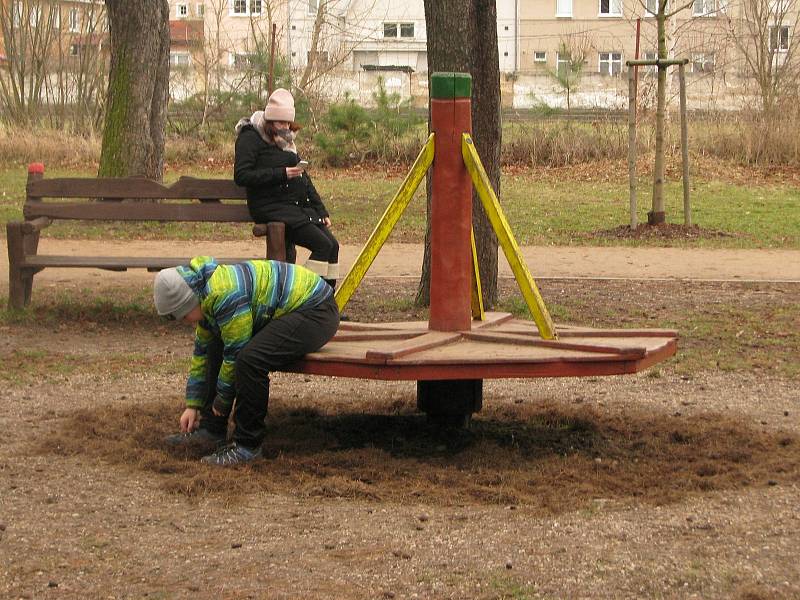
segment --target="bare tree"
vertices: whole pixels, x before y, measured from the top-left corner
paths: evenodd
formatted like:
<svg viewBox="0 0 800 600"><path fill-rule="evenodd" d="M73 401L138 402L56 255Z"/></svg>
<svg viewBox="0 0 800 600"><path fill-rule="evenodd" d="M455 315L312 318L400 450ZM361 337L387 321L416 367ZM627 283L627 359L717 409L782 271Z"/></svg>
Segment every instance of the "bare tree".
<svg viewBox="0 0 800 600"><path fill-rule="evenodd" d="M164 138L169 81L169 6L167 0L106 0L111 36L111 61L108 85L106 112L99 171L99 176L144 176L161 181L163 170Z"/></svg>
<svg viewBox="0 0 800 600"><path fill-rule="evenodd" d="M58 12L58 6L31 1L16 1L12 2L0 2L0 28L5 47L6 63L0 75L0 98L4 112L11 121L22 124L29 123L35 119L43 103L45 86L48 73L47 64L53 49L57 42L56 16Z"/></svg>
<svg viewBox="0 0 800 600"><path fill-rule="evenodd" d="M314 88L320 84L324 77L352 58L352 51L376 33L367 25L367 17L372 14L375 6L375 0L368 0L364 2L352 2L352 0L318 0L311 32L306 63L296 81L296 87L308 95Z"/></svg>
<svg viewBox="0 0 800 600"><path fill-rule="evenodd" d="M98 0L65 10L55 1L22 0L0 4L0 31L7 57L0 73L0 114L10 121L22 124L49 122L50 126L59 128L72 127L80 131L96 128L104 106L105 80L107 68L102 47L106 36L103 26L105 21L103 4Z"/></svg>
<svg viewBox="0 0 800 600"><path fill-rule="evenodd" d="M55 71L48 79L46 96L50 111L51 124L65 123L70 120L78 131L96 130L100 125L105 105L108 67L107 54L104 47L108 40L106 15L104 5L98 1L82 5L79 19L74 30L60 35L56 50L53 54ZM61 11L59 22L66 18L68 30L69 13Z"/></svg>
<svg viewBox="0 0 800 600"><path fill-rule="evenodd" d="M500 173L501 127L499 60L496 3L492 0L425 0L429 68L431 72L440 71L465 72L471 74L473 86L472 111L473 137L479 154L495 193L500 197ZM489 308L497 303L497 275L498 245L496 237L479 199L473 194L472 220L477 249L484 304ZM423 270L417 297L417 303L427 305L430 301L430 230L426 234ZM430 216L430 186L428 186L428 213Z"/></svg>
<svg viewBox="0 0 800 600"><path fill-rule="evenodd" d="M800 2L796 0L740 0L738 15L728 15L730 35L741 57L743 73L757 84L763 115L772 116L782 99L789 96L796 99L800 70L800 64L795 58L800 42L798 27L800 16Z"/></svg>

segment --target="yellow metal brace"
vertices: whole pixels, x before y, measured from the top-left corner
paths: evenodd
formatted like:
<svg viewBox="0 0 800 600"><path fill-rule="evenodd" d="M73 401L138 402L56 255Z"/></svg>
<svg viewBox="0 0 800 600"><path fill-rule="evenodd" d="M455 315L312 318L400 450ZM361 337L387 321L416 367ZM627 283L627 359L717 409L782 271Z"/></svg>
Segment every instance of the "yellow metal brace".
<svg viewBox="0 0 800 600"><path fill-rule="evenodd" d="M465 164L501 246L510 265L524 299L543 339L558 339L552 320L535 283L522 258L520 250L489 181L470 135L465 132L462 136L462 154Z"/></svg>
<svg viewBox="0 0 800 600"><path fill-rule="evenodd" d="M472 255L473 273L471 291L471 310L473 319L485 321L485 315L482 297L482 291L476 245L473 228L471 230L471 249Z"/></svg>
<svg viewBox="0 0 800 600"><path fill-rule="evenodd" d="M340 313L356 290L375 258L409 203L433 161L434 153L434 134L431 133L425 145L418 156L398 191L386 209L359 255L353 264L336 293L335 297Z"/></svg>

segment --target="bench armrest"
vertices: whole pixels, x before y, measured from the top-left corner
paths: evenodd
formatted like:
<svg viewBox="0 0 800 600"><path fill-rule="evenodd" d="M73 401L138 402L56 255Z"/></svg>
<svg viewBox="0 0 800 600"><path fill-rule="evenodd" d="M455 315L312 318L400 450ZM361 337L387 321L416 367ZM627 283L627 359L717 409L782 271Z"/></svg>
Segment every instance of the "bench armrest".
<svg viewBox="0 0 800 600"><path fill-rule="evenodd" d="M22 229L23 233L27 234L36 233L51 225L52 221L49 217L39 217L28 221L23 222Z"/></svg>

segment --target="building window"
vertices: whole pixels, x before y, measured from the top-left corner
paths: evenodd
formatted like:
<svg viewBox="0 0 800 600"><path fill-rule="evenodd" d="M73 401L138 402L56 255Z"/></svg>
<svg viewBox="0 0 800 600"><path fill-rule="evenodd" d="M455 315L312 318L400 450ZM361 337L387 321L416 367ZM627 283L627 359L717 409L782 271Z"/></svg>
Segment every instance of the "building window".
<svg viewBox="0 0 800 600"><path fill-rule="evenodd" d="M717 12L716 0L694 0L693 5L693 16L708 16L713 15Z"/></svg>
<svg viewBox="0 0 800 600"><path fill-rule="evenodd" d="M188 17L188 4L176 4L176 18L180 19Z"/></svg>
<svg viewBox="0 0 800 600"><path fill-rule="evenodd" d="M599 71L601 75L617 75L621 72L622 60L622 56L621 52L601 52L599 55Z"/></svg>
<svg viewBox="0 0 800 600"><path fill-rule="evenodd" d="M196 5L196 15L199 19L204 17L205 10L205 6L203 3L199 3L197 4Z"/></svg>
<svg viewBox="0 0 800 600"><path fill-rule="evenodd" d="M318 0L308 0L308 11L306 11L310 14L316 14L318 10Z"/></svg>
<svg viewBox="0 0 800 600"><path fill-rule="evenodd" d="M415 27L414 23L400 23L400 38L415 38Z"/></svg>
<svg viewBox="0 0 800 600"><path fill-rule="evenodd" d="M772 25L769 29L769 47L771 51L778 52L788 52L789 46L789 26L783 25Z"/></svg>
<svg viewBox="0 0 800 600"><path fill-rule="evenodd" d="M557 73L562 76L569 72L570 68L571 58L569 53L563 53L559 52L557 55Z"/></svg>
<svg viewBox="0 0 800 600"><path fill-rule="evenodd" d="M646 10L647 16L652 16L657 14L658 12L659 0L646 0L645 6Z"/></svg>
<svg viewBox="0 0 800 600"><path fill-rule="evenodd" d="M396 38L398 35L398 23L384 23L384 38Z"/></svg>
<svg viewBox="0 0 800 600"><path fill-rule="evenodd" d="M68 28L70 32L76 32L80 31L80 22L78 10L77 8L70 8L68 15Z"/></svg>
<svg viewBox="0 0 800 600"><path fill-rule="evenodd" d="M329 55L328 51L318 51L314 52L308 51L307 54L307 62L312 62L312 57L315 64L319 65L321 64L326 65L329 61Z"/></svg>
<svg viewBox="0 0 800 600"><path fill-rule="evenodd" d="M50 23L53 29L60 29L61 26L60 11L59 7L53 6L49 15Z"/></svg>
<svg viewBox="0 0 800 600"><path fill-rule="evenodd" d="M232 0L230 7L230 16L247 16L262 15L262 0Z"/></svg>
<svg viewBox="0 0 800 600"><path fill-rule="evenodd" d="M534 62L539 63L545 63L546 61L546 52L544 51L535 51L534 54Z"/></svg>
<svg viewBox="0 0 800 600"><path fill-rule="evenodd" d="M170 65L173 67L188 67L190 64L190 57L189 53L181 52L170 52Z"/></svg>
<svg viewBox="0 0 800 600"><path fill-rule="evenodd" d="M572 0L557 0L556 7L556 17L572 17Z"/></svg>
<svg viewBox="0 0 800 600"><path fill-rule="evenodd" d="M599 13L600 16L622 16L622 11L621 0L600 0L600 4Z"/></svg>
<svg viewBox="0 0 800 600"><path fill-rule="evenodd" d="M69 49L69 54L72 56L78 56L79 54L79 48L78 44L70 44Z"/></svg>
<svg viewBox="0 0 800 600"><path fill-rule="evenodd" d="M714 71L714 53L694 53L691 58L692 72L695 73L710 73Z"/></svg>

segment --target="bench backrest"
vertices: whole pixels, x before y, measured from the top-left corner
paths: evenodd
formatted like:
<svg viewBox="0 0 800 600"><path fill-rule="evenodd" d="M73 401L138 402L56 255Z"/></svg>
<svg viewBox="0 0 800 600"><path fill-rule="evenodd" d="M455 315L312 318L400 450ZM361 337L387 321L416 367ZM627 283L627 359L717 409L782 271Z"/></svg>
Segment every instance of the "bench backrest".
<svg viewBox="0 0 800 600"><path fill-rule="evenodd" d="M47 179L34 175L29 177L26 190L27 196L23 211L26 221L38 218L93 220L247 222L252 221L246 206L246 190L228 179L205 179L190 177L182 177L172 185L166 186L146 178L57 178ZM82 199L65 203L64 199ZM139 203L131 200L146 200Z"/></svg>

